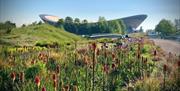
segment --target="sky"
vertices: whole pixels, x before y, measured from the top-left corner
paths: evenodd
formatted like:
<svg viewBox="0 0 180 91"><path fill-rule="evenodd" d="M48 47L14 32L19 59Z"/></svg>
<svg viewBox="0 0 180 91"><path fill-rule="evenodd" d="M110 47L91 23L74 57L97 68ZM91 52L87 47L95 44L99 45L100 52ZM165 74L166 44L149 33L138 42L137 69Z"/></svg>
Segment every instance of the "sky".
<svg viewBox="0 0 180 91"><path fill-rule="evenodd" d="M0 22L4 22L8 20L12 21L12 22L16 23L17 26L21 26L23 24L29 24L35 21L40 21L39 14L48 14L58 16L61 18L65 18L66 16L70 16L74 18L80 18L81 20L86 19L91 22L95 22L98 21L98 17L100 16L104 16L107 20L116 19L135 15L144 14L148 15L147 19L139 26L142 26L144 30L149 29L154 29L161 19L166 19L170 20L174 23L174 19L180 19L180 0L0 0Z"/></svg>

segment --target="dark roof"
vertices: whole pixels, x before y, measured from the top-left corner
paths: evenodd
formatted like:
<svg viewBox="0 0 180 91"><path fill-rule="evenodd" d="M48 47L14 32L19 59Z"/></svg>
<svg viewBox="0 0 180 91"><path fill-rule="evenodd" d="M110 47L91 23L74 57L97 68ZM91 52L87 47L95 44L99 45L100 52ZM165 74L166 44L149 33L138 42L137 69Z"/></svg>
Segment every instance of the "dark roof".
<svg viewBox="0 0 180 91"><path fill-rule="evenodd" d="M136 29L147 17L147 15L143 15L145 14L141 15L137 15L123 18L120 19L123 21L127 28L130 27L131 27Z"/></svg>

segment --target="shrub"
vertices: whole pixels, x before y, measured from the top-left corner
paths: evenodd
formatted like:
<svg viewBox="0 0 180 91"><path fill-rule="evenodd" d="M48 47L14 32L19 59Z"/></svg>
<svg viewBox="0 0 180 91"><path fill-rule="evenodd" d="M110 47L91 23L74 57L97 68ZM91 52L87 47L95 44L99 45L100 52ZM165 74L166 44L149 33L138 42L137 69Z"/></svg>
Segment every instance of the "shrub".
<svg viewBox="0 0 180 91"><path fill-rule="evenodd" d="M56 61L54 58L49 58L49 62L48 60L46 67L49 69L47 70L53 71L57 70L56 69L57 62Z"/></svg>
<svg viewBox="0 0 180 91"><path fill-rule="evenodd" d="M41 74L41 75L45 75L46 71L45 64L41 62L37 62L36 64L29 68L25 70L25 75L26 79L34 79L36 75Z"/></svg>

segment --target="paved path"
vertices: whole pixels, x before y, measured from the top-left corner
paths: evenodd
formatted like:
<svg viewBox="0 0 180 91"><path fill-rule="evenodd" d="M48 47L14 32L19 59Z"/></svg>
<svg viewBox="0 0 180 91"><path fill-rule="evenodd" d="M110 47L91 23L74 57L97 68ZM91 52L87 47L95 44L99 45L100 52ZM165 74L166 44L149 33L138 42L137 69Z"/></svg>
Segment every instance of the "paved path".
<svg viewBox="0 0 180 91"><path fill-rule="evenodd" d="M180 55L180 42L173 41L169 40L157 39L152 39L150 40L154 40L155 44L159 46L165 51L168 53L170 52L174 54Z"/></svg>

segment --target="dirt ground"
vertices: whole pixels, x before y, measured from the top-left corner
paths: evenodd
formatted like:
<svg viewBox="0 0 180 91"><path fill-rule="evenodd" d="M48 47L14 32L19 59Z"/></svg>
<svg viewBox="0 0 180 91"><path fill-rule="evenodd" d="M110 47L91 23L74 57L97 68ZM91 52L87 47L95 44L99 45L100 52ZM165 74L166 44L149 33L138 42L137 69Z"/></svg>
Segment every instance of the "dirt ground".
<svg viewBox="0 0 180 91"><path fill-rule="evenodd" d="M180 55L180 42L173 41L171 40L157 39L150 39L154 41L156 45L160 46L165 52L169 53L170 52L177 55Z"/></svg>

